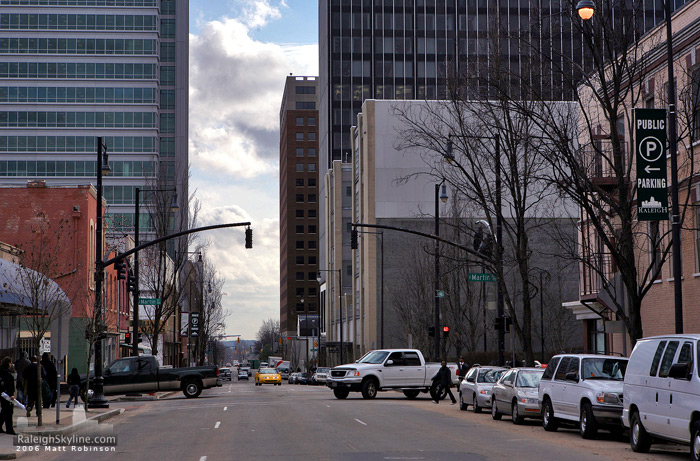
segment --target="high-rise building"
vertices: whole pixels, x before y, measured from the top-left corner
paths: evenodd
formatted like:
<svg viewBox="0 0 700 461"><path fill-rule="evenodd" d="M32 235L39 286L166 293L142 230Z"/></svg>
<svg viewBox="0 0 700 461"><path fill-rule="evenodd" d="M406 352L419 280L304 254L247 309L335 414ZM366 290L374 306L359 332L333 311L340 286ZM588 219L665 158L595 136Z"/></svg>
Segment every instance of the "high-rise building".
<svg viewBox="0 0 700 461"><path fill-rule="evenodd" d="M318 266L318 207L319 201L318 188L318 111L316 106L318 83L317 77L287 76L280 112L280 324L282 337L301 335L301 329L318 329L319 309L319 297L317 276ZM304 326L299 326L299 318Z"/></svg>
<svg viewBox="0 0 700 461"><path fill-rule="evenodd" d="M96 138L101 136L107 148L112 173L104 179L104 196L108 204L107 213L112 229L133 232L134 188L166 184L177 186L181 204L187 203L188 67L189 0L1 0L0 23L0 182L23 184L32 179L44 179L50 184L84 184L94 182L96 174ZM181 213L186 213L187 206L180 206Z"/></svg>

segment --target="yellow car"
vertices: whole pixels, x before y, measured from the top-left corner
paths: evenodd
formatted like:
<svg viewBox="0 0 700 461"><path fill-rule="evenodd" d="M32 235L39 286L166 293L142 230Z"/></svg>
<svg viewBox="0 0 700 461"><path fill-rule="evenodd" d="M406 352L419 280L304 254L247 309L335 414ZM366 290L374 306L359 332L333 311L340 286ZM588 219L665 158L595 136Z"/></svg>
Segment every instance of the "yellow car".
<svg viewBox="0 0 700 461"><path fill-rule="evenodd" d="M269 383L270 384L281 385L281 376L275 369L269 368L261 368L256 372L255 377L255 385L260 386L265 383L265 384Z"/></svg>

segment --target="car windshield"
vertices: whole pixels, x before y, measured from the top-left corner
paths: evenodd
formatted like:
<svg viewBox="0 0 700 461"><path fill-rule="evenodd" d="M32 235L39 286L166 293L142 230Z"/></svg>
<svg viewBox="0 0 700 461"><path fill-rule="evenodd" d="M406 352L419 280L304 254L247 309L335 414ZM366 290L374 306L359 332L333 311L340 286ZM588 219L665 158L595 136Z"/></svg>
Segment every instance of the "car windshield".
<svg viewBox="0 0 700 461"><path fill-rule="evenodd" d="M504 370L480 370L478 375L477 382L480 383L496 383L503 373Z"/></svg>
<svg viewBox="0 0 700 461"><path fill-rule="evenodd" d="M582 379L595 379L623 381L627 365L627 359L621 358L588 358L583 359L582 368Z"/></svg>
<svg viewBox="0 0 700 461"><path fill-rule="evenodd" d="M317 371L317 373L327 373L329 372L329 368L318 368Z"/></svg>
<svg viewBox="0 0 700 461"><path fill-rule="evenodd" d="M389 352L385 351L373 351L361 358L357 363L381 364L389 354Z"/></svg>
<svg viewBox="0 0 700 461"><path fill-rule="evenodd" d="M516 382L516 387L531 388L537 388L544 372L544 370L540 371L523 371L519 372Z"/></svg>
<svg viewBox="0 0 700 461"><path fill-rule="evenodd" d="M262 374L273 374L277 373L276 370L267 368L265 369L263 369L259 370L259 373Z"/></svg>

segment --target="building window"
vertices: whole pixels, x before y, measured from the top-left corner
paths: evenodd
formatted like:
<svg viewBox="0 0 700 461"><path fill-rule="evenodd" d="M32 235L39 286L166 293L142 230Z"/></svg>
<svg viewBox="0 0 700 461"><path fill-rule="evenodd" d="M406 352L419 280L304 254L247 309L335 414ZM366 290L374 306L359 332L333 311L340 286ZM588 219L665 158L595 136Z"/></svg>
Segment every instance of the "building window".
<svg viewBox="0 0 700 461"><path fill-rule="evenodd" d="M317 260L316 256L309 256L308 259L308 264L311 265L315 265L317 264Z"/></svg>
<svg viewBox="0 0 700 461"><path fill-rule="evenodd" d="M309 178L307 182L307 185L310 187L316 187L317 183L316 182L316 178Z"/></svg>
<svg viewBox="0 0 700 461"><path fill-rule="evenodd" d="M300 163L297 163L296 166L296 172L303 172L304 170L304 164Z"/></svg>
<svg viewBox="0 0 700 461"><path fill-rule="evenodd" d="M305 186L304 185L304 179L302 178L296 178L295 181L296 186L301 187Z"/></svg>
<svg viewBox="0 0 700 461"><path fill-rule="evenodd" d="M297 141L303 141L304 139L304 133L302 132L297 132L295 135L296 142Z"/></svg>
<svg viewBox="0 0 700 461"><path fill-rule="evenodd" d="M307 140L310 141L315 141L316 139L316 133L314 132L308 132L307 135Z"/></svg>
<svg viewBox="0 0 700 461"><path fill-rule="evenodd" d="M316 148L309 148L308 147L307 152L308 157L315 157L317 156L317 152Z"/></svg>
<svg viewBox="0 0 700 461"><path fill-rule="evenodd" d="M349 221L346 225L346 230L349 234L352 230L352 223L350 222Z"/></svg>
<svg viewBox="0 0 700 461"><path fill-rule="evenodd" d="M296 126L304 126L304 118L302 117L296 117Z"/></svg>
<svg viewBox="0 0 700 461"><path fill-rule="evenodd" d="M304 312L305 308L304 303L298 303L297 302L296 307L297 312Z"/></svg>
<svg viewBox="0 0 700 461"><path fill-rule="evenodd" d="M652 221L648 223L649 229L649 239L650 243L649 250L649 260L652 271L652 277L656 279L661 279L661 241L659 221Z"/></svg>
<svg viewBox="0 0 700 461"><path fill-rule="evenodd" d="M299 297L303 297L305 294L305 289L302 287L297 287L296 290L296 296Z"/></svg>
<svg viewBox="0 0 700 461"><path fill-rule="evenodd" d="M296 217L299 218L303 218L304 216L304 210L296 210Z"/></svg>
<svg viewBox="0 0 700 461"><path fill-rule="evenodd" d="M308 120L308 125L311 126L315 126L316 124L316 118L314 117L309 117Z"/></svg>
<svg viewBox="0 0 700 461"><path fill-rule="evenodd" d="M299 265L303 265L304 263L304 257L302 256L296 256L295 261L296 264Z"/></svg>
<svg viewBox="0 0 700 461"><path fill-rule="evenodd" d="M295 150L296 157L303 157L304 155L304 149L301 147L296 147Z"/></svg>
<svg viewBox="0 0 700 461"><path fill-rule="evenodd" d="M311 281L316 281L317 279L317 273L314 271L310 272L308 272L308 280Z"/></svg>
<svg viewBox="0 0 700 461"><path fill-rule="evenodd" d="M296 241L295 249L304 249L304 241ZM309 243L311 243L310 241Z"/></svg>
<svg viewBox="0 0 700 461"><path fill-rule="evenodd" d="M316 170L316 165L314 164L308 164L308 172L315 172Z"/></svg>
<svg viewBox="0 0 700 461"><path fill-rule="evenodd" d="M308 233L312 234L316 234L317 230L316 226L314 225L309 225L308 228Z"/></svg>
<svg viewBox="0 0 700 461"><path fill-rule="evenodd" d="M304 272L296 272L296 280L299 281L303 281L304 279Z"/></svg>
<svg viewBox="0 0 700 461"><path fill-rule="evenodd" d="M347 197L351 197L352 195L352 186L346 186L346 195Z"/></svg>
<svg viewBox="0 0 700 461"><path fill-rule="evenodd" d="M316 218L317 216L317 210L313 209L309 209L311 210L308 210L308 217L311 218ZM699 237L698 236L700 242L700 235ZM700 234L700 231L698 231L699 232Z"/></svg>
<svg viewBox="0 0 700 461"><path fill-rule="evenodd" d="M316 106L315 107L315 102L296 102L295 107L296 110L315 110Z"/></svg>
<svg viewBox="0 0 700 461"><path fill-rule="evenodd" d="M308 248L311 249L316 249L317 247L317 242L314 240L312 240L308 242Z"/></svg>
<svg viewBox="0 0 700 461"><path fill-rule="evenodd" d="M302 225L297 225L295 228L296 235L297 234L303 234L304 232L304 226Z"/></svg>
<svg viewBox="0 0 700 461"><path fill-rule="evenodd" d="M309 287L308 292L309 296L317 296L317 288L315 287Z"/></svg>
<svg viewBox="0 0 700 461"><path fill-rule="evenodd" d="M317 198L316 194L308 194L308 202L311 203L316 203Z"/></svg>
<svg viewBox="0 0 700 461"><path fill-rule="evenodd" d="M296 94L315 94L315 86L296 86L295 90Z"/></svg>
<svg viewBox="0 0 700 461"><path fill-rule="evenodd" d="M296 194L296 203L304 203L304 194Z"/></svg>

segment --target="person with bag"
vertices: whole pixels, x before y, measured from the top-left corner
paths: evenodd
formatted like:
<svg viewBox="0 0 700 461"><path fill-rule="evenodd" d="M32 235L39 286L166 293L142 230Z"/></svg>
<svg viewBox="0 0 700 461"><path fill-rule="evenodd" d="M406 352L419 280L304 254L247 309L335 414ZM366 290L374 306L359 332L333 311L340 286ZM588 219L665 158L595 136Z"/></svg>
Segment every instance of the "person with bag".
<svg viewBox="0 0 700 461"><path fill-rule="evenodd" d="M447 393L450 397L452 402L451 404L454 405L456 404L456 400L450 389L451 383L451 373L450 369L446 366L446 362L444 359L441 363L441 367L437 373L433 378L433 381L437 381L439 384L435 393L435 397L432 403L439 404L439 397L441 394L443 389L446 389Z"/></svg>
<svg viewBox="0 0 700 461"><path fill-rule="evenodd" d="M73 399L75 399L74 407L78 404L78 400L80 388L81 380L80 376L78 372L77 368L73 368L67 379L67 383L69 387L69 398L67 403L66 408L70 408L70 404Z"/></svg>
<svg viewBox="0 0 700 461"><path fill-rule="evenodd" d="M4 357L0 362L0 390L9 396L11 400L14 400L15 388L15 381L10 370L12 363L11 357ZM13 428L13 402L0 397L0 431L14 436L16 433Z"/></svg>
<svg viewBox="0 0 700 461"><path fill-rule="evenodd" d="M44 392L43 385L42 386L43 408L55 407L55 398L57 394L56 390L58 373L56 367L50 358L49 353L45 352L42 355L41 365L45 373L45 379L47 383L48 393Z"/></svg>

